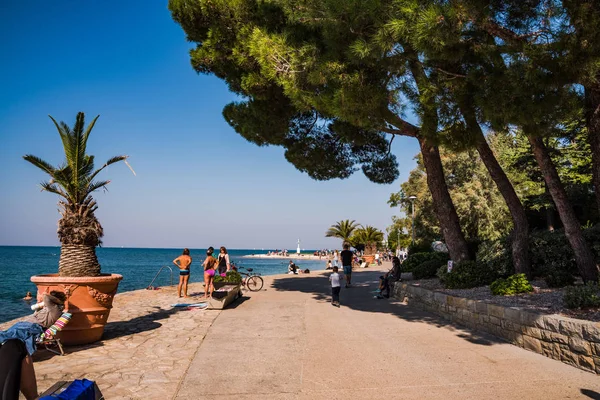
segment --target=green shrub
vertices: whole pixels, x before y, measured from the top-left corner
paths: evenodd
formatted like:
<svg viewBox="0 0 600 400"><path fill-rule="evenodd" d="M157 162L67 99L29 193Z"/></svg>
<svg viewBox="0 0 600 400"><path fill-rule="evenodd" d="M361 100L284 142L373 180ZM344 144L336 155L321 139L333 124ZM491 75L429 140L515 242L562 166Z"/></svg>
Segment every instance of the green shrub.
<svg viewBox="0 0 600 400"><path fill-rule="evenodd" d="M438 270L438 276L445 287L451 289L461 289L470 288L488 285L499 277L497 271L492 270L485 264L479 264L474 261L469 260L459 263L455 263L452 272L448 273L446 265Z"/></svg>
<svg viewBox="0 0 600 400"><path fill-rule="evenodd" d="M526 275L521 273L513 275L506 279L501 278L495 281L490 285L490 289L493 295L512 295L522 293L528 293L533 291L533 287L531 285L528 281Z"/></svg>
<svg viewBox="0 0 600 400"><path fill-rule="evenodd" d="M600 307L600 290L596 284L590 282L583 286L570 286L565 289L563 300L567 308Z"/></svg>
<svg viewBox="0 0 600 400"><path fill-rule="evenodd" d="M476 261L481 264L486 264L488 268L498 272L499 276L506 277L514 273L514 267L513 263L510 239L505 237L500 239L492 241L487 241L480 244L476 257Z"/></svg>
<svg viewBox="0 0 600 400"><path fill-rule="evenodd" d="M220 282L239 283L243 280L241 276L237 271L231 270L226 272L226 276L224 277L218 274L215 274L214 281L216 283Z"/></svg>
<svg viewBox="0 0 600 400"><path fill-rule="evenodd" d="M431 247L430 243L423 241L419 242L415 242L415 243L408 246L407 252L409 256L412 255L422 253L432 253L433 251Z"/></svg>
<svg viewBox="0 0 600 400"><path fill-rule="evenodd" d="M413 272L414 268L425 262L432 260L439 261L439 265L447 262L449 258L447 253L437 252L430 252L428 253L416 253L409 255L407 259L402 263L401 268L403 272Z"/></svg>
<svg viewBox="0 0 600 400"><path fill-rule="evenodd" d="M447 263L438 259L431 259L424 262L414 267L412 271L413 277L415 279L423 279L432 278L436 276L437 271L441 265L445 265Z"/></svg>
<svg viewBox="0 0 600 400"><path fill-rule="evenodd" d="M546 231L538 231L531 234L529 246L530 250L530 259L533 276L542 277L550 287L561 287L573 284L574 280L574 275L578 274L577 263L576 265L574 254L563 232L559 231L550 232Z"/></svg>

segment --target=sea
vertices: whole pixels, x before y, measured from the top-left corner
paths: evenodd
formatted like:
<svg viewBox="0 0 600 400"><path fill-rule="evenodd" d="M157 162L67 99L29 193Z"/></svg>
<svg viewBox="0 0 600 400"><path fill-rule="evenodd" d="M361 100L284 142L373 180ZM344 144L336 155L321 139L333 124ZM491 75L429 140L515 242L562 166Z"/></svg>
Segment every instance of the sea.
<svg viewBox="0 0 600 400"><path fill-rule="evenodd" d="M0 310L0 323L8 321L31 313L30 307L32 303L22 300L28 290L36 297L37 288L30 280L31 276L40 274L57 273L60 253L60 247L0 246L0 298L2 306ZM107 248L101 247L97 249L97 254L103 273L116 273L124 276L119 286L119 292L131 291L146 288L163 266L173 266L173 283L178 284L178 271L171 261L180 255L183 249L133 248ZM228 249L230 260L243 267L252 268L263 275L273 275L287 272L288 259L243 258L244 255L266 254L268 250L254 250ZM193 260L191 267L190 282L203 282L202 263L206 256L206 249L189 249ZM293 260L302 269L316 270L325 268L325 261L313 260ZM168 286L170 282L170 272L166 267L155 280L153 286ZM312 254L312 250L304 250L303 252Z"/></svg>

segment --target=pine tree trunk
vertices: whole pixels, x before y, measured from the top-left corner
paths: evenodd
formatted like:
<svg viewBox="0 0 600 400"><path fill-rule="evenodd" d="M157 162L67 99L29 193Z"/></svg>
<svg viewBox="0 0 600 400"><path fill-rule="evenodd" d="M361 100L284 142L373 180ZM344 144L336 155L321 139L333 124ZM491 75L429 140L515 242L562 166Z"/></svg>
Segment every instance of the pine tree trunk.
<svg viewBox="0 0 600 400"><path fill-rule="evenodd" d="M434 209L442 230L443 235L449 251L451 259L457 262L463 261L469 259L468 245L461 230L459 219L446 185L445 177L438 147L428 143L427 139L419 138L419 142L426 172L428 187L432 195Z"/></svg>
<svg viewBox="0 0 600 400"><path fill-rule="evenodd" d="M488 144L474 113L472 108L461 104L461 111L469 130L476 135L476 147L481 159L504 199L511 215L513 222L512 260L515 269L515 273L524 273L529 279L531 276L529 257L529 229L527 217L523 206L515 191L513 186L500 165Z"/></svg>
<svg viewBox="0 0 600 400"><path fill-rule="evenodd" d="M100 265L97 259L95 248L95 246L85 245L69 245L63 244L61 247L61 252L59 262L59 275L66 277L80 277L85 276L87 277L100 275Z"/></svg>
<svg viewBox="0 0 600 400"><path fill-rule="evenodd" d="M586 124L588 132L587 138L591 148L592 158L592 175L597 207L600 213L600 84L596 83L597 84L585 86L585 110ZM597 78L600 79L600 74Z"/></svg>
<svg viewBox="0 0 600 400"><path fill-rule="evenodd" d="M537 163L541 170L565 230L565 234L574 252L579 271L584 282L596 282L598 279L598 269L595 262L594 256L584 238L578 221L561 182L556 169L541 138L528 135L528 139L532 147Z"/></svg>

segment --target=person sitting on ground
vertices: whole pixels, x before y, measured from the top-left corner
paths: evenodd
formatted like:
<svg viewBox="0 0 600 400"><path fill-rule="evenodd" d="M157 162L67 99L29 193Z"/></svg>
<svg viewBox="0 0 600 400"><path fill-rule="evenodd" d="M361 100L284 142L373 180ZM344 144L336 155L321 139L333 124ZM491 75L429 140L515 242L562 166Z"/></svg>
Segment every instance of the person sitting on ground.
<svg viewBox="0 0 600 400"><path fill-rule="evenodd" d="M288 268L288 274L297 274L297 266L290 260Z"/></svg>
<svg viewBox="0 0 600 400"><path fill-rule="evenodd" d="M390 276L390 280L392 280L392 282L401 281L402 281L401 276L401 263L399 257L394 256L393 258L392 256L392 268L389 274Z"/></svg>
<svg viewBox="0 0 600 400"><path fill-rule="evenodd" d="M379 277L379 283L378 290L379 288L379 293L376 297L379 299L388 298L390 297L390 289L388 277L389 272L384 275Z"/></svg>
<svg viewBox="0 0 600 400"><path fill-rule="evenodd" d="M333 268L331 260L328 260L326 268L326 270L331 270Z"/></svg>
<svg viewBox="0 0 600 400"><path fill-rule="evenodd" d="M26 295L23 299L23 300L28 301L32 299L33 298L31 292L28 291L26 294Z"/></svg>

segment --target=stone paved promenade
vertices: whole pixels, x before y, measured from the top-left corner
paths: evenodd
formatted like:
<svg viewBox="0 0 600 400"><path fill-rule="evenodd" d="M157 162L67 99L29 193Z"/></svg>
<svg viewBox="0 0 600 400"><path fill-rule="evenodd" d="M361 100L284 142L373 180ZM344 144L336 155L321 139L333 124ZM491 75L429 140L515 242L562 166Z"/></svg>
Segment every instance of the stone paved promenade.
<svg viewBox="0 0 600 400"><path fill-rule="evenodd" d="M329 304L328 283L322 272L308 275L267 277L264 291L250 294L223 312L175 310L168 306L177 300L173 289L118 294L103 341L95 346L67 348L67 355L61 358L40 350L35 357L40 391L44 390L56 381L84 377L96 380L107 399L462 399L579 399L600 398L600 377L508 344L492 337L457 328L435 316L396 302L372 298L379 272L371 270L354 273L355 287L341 290L341 309ZM194 285L191 291L200 291L200 285Z"/></svg>

